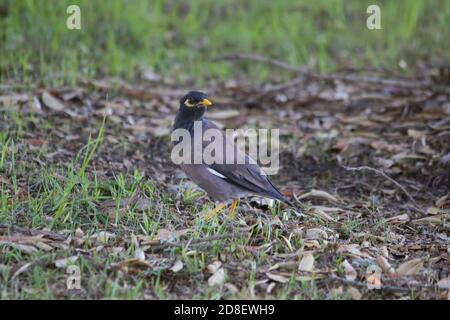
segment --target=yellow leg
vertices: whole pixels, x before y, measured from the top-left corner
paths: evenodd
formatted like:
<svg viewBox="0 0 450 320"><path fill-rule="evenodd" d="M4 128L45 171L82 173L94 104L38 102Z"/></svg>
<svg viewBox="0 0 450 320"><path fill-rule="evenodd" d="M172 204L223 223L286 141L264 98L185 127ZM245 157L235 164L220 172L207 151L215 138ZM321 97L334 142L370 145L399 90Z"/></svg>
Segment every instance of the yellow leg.
<svg viewBox="0 0 450 320"><path fill-rule="evenodd" d="M230 211L229 213L231 218L234 218L235 212L237 205L238 202L237 199L233 199L231 204Z"/></svg>
<svg viewBox="0 0 450 320"><path fill-rule="evenodd" d="M221 204L223 203L219 204L214 208L207 213L204 217L205 220L209 220L218 214L225 206L225 204Z"/></svg>

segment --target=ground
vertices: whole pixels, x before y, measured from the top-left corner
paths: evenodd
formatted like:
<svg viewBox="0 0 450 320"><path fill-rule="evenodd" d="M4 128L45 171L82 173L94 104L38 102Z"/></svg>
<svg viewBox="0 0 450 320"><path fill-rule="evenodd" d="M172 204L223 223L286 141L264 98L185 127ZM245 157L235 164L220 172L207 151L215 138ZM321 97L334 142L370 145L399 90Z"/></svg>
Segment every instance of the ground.
<svg viewBox="0 0 450 320"><path fill-rule="evenodd" d="M384 87L384 95L378 94L379 88L337 81L327 82L306 79L292 87L276 92L277 84L244 87L229 83L218 83L208 89L217 105L207 114L225 128L266 127L281 128L280 172L271 178L296 205L296 210L280 205L268 207L255 199L242 199L234 220L225 211L209 222L202 217L213 204L170 160L170 125L178 106L178 98L186 89L145 83L131 85L111 78L95 81L82 81L76 86L32 90L2 96L1 171L0 239L3 253L0 258L2 298L175 298L249 298L316 299L403 298L440 299L448 296L448 224L450 200L448 103L440 103L446 95ZM80 290L67 290L68 268L71 264L80 267ZM381 284L381 290L367 288L368 278ZM365 274L374 268L377 272L371 277ZM354 172L349 168L369 166Z"/></svg>
<svg viewBox="0 0 450 320"><path fill-rule="evenodd" d="M435 0L376 1L381 13L381 30L366 28L367 8L373 1L316 0L244 1L102 0L0 1L0 299L192 299L236 299L449 299L450 131L450 71L448 62L450 2ZM225 210L209 222L202 217L214 204L170 160L170 128L181 96L193 88L208 91L215 105L207 114L223 128L280 128L280 171L270 178L295 205L292 209L278 203L271 207L256 198L242 199L233 220ZM69 30L66 25L68 4L80 6L82 30Z"/></svg>

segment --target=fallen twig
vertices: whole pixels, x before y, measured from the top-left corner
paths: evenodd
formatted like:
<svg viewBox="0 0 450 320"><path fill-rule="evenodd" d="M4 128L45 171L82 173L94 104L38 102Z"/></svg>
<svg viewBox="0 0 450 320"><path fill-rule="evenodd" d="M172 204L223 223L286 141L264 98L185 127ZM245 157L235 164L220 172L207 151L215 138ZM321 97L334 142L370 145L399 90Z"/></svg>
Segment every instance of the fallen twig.
<svg viewBox="0 0 450 320"><path fill-rule="evenodd" d="M29 229L17 226L9 226L5 224L0 224L0 234L21 234L27 236L37 236L42 235L49 238L50 239L58 241L62 241L66 240L68 236L63 234L61 234L49 231L37 230Z"/></svg>
<svg viewBox="0 0 450 320"><path fill-rule="evenodd" d="M420 213L425 214L424 210L421 209L415 200L407 190L399 183L382 171L371 167L365 166L355 167L351 167L343 166L344 169L350 171L370 171L376 173L380 175L392 183L400 189L409 199L413 204L414 209L415 209L420 212Z"/></svg>
<svg viewBox="0 0 450 320"><path fill-rule="evenodd" d="M180 248L192 246L196 246L213 241L220 240L231 239L235 237L240 235L249 234L249 232L247 231L237 231L239 232L230 233L219 235L212 236L202 239L193 240L189 241L176 243L172 242L168 242L160 244L161 245L152 246L151 249L156 251L158 250L162 250L171 247L176 247Z"/></svg>
<svg viewBox="0 0 450 320"><path fill-rule="evenodd" d="M374 289L374 290L378 290L392 292L410 292L416 290L434 290L437 288L433 286L420 286L414 285L412 288L394 286L384 285L380 285L382 286L378 289ZM331 276L323 281L338 282L347 285L363 288L368 288L367 283L351 280L346 279L334 276Z"/></svg>
<svg viewBox="0 0 450 320"><path fill-rule="evenodd" d="M31 262L27 262L29 263L26 263L16 270L12 276L11 277L9 281L10 283L14 281L20 274L26 271L31 267L33 263Z"/></svg>
<svg viewBox="0 0 450 320"><path fill-rule="evenodd" d="M286 70L301 73L307 73L306 68L304 67L297 67L279 60L270 58L256 54L245 54L233 53L235 54L223 55L218 57L214 59L215 61L228 60L251 60L272 65Z"/></svg>
<svg viewBox="0 0 450 320"><path fill-rule="evenodd" d="M338 80L348 82L363 82L378 85L398 87L412 89L424 89L447 94L450 94L450 87L442 85L438 85L430 81L416 81L396 79L383 79L375 77L335 74L319 74L308 71L306 67L297 67L279 60L255 54L240 54L237 53L233 54L220 56L215 59L216 61L225 60L250 60L275 66L289 71L294 72L306 77L322 80Z"/></svg>

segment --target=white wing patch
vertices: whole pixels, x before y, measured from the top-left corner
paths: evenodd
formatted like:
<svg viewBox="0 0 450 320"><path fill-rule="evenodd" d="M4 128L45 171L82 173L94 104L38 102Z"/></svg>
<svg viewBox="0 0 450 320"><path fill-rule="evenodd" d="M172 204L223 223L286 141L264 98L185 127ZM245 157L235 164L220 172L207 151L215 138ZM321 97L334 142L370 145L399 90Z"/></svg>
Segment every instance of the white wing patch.
<svg viewBox="0 0 450 320"><path fill-rule="evenodd" d="M224 179L228 179L226 177L215 170L209 167L207 167L207 169L210 173L214 174L214 175Z"/></svg>

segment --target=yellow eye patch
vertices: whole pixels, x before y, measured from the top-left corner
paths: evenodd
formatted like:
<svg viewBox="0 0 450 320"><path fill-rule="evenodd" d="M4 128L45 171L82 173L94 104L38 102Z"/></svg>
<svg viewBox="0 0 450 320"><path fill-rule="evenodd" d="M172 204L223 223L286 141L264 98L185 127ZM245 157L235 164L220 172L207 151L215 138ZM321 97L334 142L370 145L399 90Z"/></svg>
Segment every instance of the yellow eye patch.
<svg viewBox="0 0 450 320"><path fill-rule="evenodd" d="M184 103L185 106L190 107L194 107L196 104L192 101L190 99L186 99Z"/></svg>

